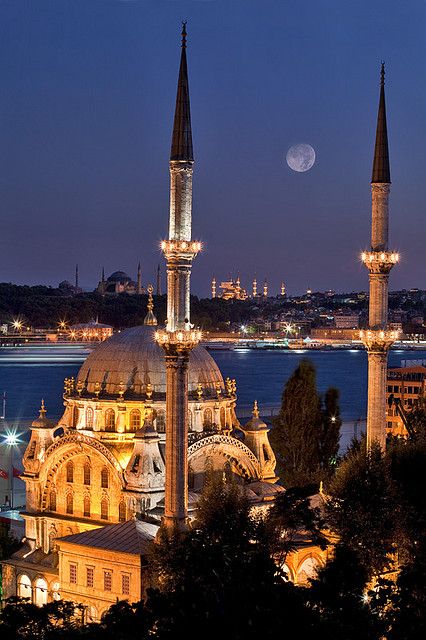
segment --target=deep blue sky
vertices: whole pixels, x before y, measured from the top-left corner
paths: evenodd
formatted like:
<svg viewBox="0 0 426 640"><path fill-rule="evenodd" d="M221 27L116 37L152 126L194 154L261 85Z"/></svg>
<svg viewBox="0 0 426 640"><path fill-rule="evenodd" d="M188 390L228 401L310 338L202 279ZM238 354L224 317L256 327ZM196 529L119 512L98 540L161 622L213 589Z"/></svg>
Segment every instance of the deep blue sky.
<svg viewBox="0 0 426 640"><path fill-rule="evenodd" d="M193 292L207 295L212 274L219 280L239 271L243 284L268 277L273 293L284 279L290 294L311 288L345 290L367 288L367 275L357 262L358 251L368 245L370 229L370 179L381 59L387 61L386 83L392 180L391 205L391 244L402 251L402 263L391 275L391 289L425 285L425 224L426 3L422 0L356 0L125 0L0 0L0 281L56 284L63 279L72 279L76 261L80 266L80 283L86 287L95 286L102 264L108 274L121 268L133 275L141 258L144 282L152 280L159 260L158 241L166 234L168 213L168 163L179 57L180 20L188 19L188 55L195 158L194 185L194 236L206 242L206 250L194 262ZM315 148L318 160L311 171L299 175L284 164L289 145L306 141Z"/></svg>

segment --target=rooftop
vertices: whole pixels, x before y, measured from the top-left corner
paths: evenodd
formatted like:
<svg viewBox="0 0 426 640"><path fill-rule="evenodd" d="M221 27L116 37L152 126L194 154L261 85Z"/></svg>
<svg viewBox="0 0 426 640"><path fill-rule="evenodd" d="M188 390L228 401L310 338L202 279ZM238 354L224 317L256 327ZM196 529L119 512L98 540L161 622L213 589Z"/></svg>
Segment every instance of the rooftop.
<svg viewBox="0 0 426 640"><path fill-rule="evenodd" d="M81 533L69 535L58 539L58 543L64 541L73 544L139 555L145 554L148 550L156 535L159 526L153 524L136 520L130 520L124 523L109 525Z"/></svg>

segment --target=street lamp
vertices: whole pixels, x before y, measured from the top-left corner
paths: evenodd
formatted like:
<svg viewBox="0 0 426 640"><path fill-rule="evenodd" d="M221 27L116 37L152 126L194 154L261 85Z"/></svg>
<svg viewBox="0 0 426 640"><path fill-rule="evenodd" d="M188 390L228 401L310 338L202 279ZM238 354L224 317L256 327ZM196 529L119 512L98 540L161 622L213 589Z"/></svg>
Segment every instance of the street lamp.
<svg viewBox="0 0 426 640"><path fill-rule="evenodd" d="M13 458L14 448L20 445L22 441L21 442L20 436L23 435L19 433L14 429L7 429L4 434L1 443L7 447L9 451L9 468L10 490L10 508L13 509L14 477L14 471Z"/></svg>

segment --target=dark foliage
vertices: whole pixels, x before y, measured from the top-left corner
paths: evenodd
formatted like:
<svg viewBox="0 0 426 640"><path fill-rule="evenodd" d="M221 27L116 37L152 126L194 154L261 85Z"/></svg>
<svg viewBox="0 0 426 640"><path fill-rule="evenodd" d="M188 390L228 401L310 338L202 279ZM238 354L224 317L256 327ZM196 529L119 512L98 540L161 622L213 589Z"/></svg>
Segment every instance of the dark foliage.
<svg viewBox="0 0 426 640"><path fill-rule="evenodd" d="M308 360L302 360L284 387L281 408L273 423L270 439L277 456L279 472L285 486L301 486L327 478L333 473L338 451L341 421L338 400L339 395L337 389L331 388L326 393L324 407L316 386L316 371L314 365Z"/></svg>

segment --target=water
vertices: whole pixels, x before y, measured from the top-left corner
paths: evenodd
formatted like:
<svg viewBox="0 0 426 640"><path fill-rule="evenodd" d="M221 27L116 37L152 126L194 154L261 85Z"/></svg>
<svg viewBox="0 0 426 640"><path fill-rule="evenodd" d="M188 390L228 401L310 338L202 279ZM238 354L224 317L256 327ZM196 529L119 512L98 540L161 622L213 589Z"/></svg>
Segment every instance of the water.
<svg viewBox="0 0 426 640"><path fill-rule="evenodd" d="M280 404L283 386L302 358L309 358L316 366L318 389L323 393L330 385L339 388L342 417L346 420L355 420L366 416L367 386L367 356L365 351L356 350L322 351L267 351L245 350L241 351L217 351L212 354L223 374L237 380L239 415L248 415L254 399L258 400L259 405L266 415L276 412ZM26 422L37 416L42 397L44 398L49 417L58 418L63 411L62 397L64 377L76 376L82 363L87 356L88 350L78 346L64 347L48 347L44 346L16 349L0 348L0 394L5 390L7 395L7 418L9 422L21 421ZM390 351L389 364L396 367L404 359L426 359L426 351Z"/></svg>
<svg viewBox="0 0 426 640"><path fill-rule="evenodd" d="M345 449L354 434L354 423L365 418L367 395L367 356L365 351L265 351L244 350L240 351L216 351L213 355L224 377L236 378L238 399L237 413L243 423L250 414L254 399L258 400L262 415L267 422L279 409L283 386L302 358L309 358L316 366L318 388L322 393L330 386L336 386L340 391L341 412L344 422L341 432L341 452ZM22 435L22 444L16 447L0 446L0 468L10 473L12 466L22 470L21 459L28 433L24 433L26 428L37 415L43 397L51 419L58 419L63 411L62 395L64 378L75 376L90 350L73 344L65 347L40 345L20 348L0 348L0 398L5 390L7 399L6 416L9 426L17 425ZM403 359L426 359L426 351L391 351L389 358L390 366L398 366ZM25 491L21 480L14 479L14 506L24 505ZM0 479L0 505L10 493L10 481Z"/></svg>

